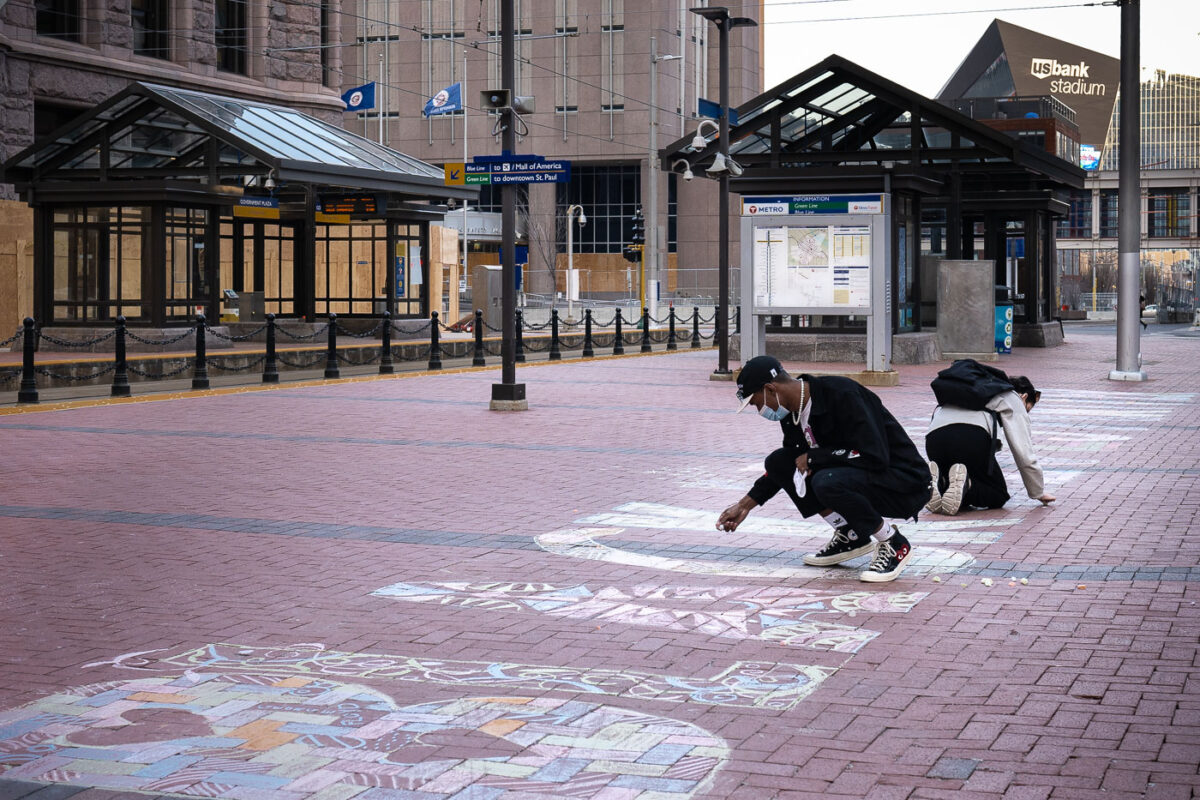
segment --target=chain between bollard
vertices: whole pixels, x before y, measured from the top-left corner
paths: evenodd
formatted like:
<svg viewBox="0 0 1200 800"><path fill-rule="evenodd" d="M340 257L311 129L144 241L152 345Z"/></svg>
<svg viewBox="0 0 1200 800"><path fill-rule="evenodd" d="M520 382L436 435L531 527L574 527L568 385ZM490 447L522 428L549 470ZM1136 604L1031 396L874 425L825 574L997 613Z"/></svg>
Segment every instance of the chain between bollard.
<svg viewBox="0 0 1200 800"><path fill-rule="evenodd" d="M262 383L275 384L279 383L279 377L276 353L276 323L274 314L270 313L265 316L267 321L266 330L266 352L262 377Z"/></svg>
<svg viewBox="0 0 1200 800"><path fill-rule="evenodd" d="M475 342L474 355L472 363L473 366L486 366L486 361L484 352L483 333L483 313L481 309L476 309L475 314L474 326Z"/></svg>
<svg viewBox="0 0 1200 800"><path fill-rule="evenodd" d="M209 389L210 383L207 368L205 331L206 323L205 314L198 314L196 320L196 347L192 385L192 390Z"/></svg>
<svg viewBox="0 0 1200 800"><path fill-rule="evenodd" d="M113 382L111 388L111 397L124 397L132 394L128 378L126 344L126 318L121 315L116 318L115 359L115 366Z"/></svg>
<svg viewBox="0 0 1200 800"><path fill-rule="evenodd" d="M328 335L327 344L326 363L324 374L324 379L336 379L340 377L340 372L337 360L337 333L336 314L331 312L327 315L329 320L328 327Z"/></svg>
<svg viewBox="0 0 1200 800"><path fill-rule="evenodd" d="M523 334L524 322L523 313L520 308L514 310L515 322L515 335L514 339L515 349L515 354L514 358L515 362L520 363L526 362L525 348L523 338Z"/></svg>
<svg viewBox="0 0 1200 800"><path fill-rule="evenodd" d="M548 356L549 360L561 360L562 356L560 348L559 329L559 313L557 309L552 309L551 314L551 337L550 348Z"/></svg>
<svg viewBox="0 0 1200 800"><path fill-rule="evenodd" d="M441 370L443 366L441 358L440 331L439 312L431 311L431 323L430 327L431 331L429 351L427 366L429 370Z"/></svg>

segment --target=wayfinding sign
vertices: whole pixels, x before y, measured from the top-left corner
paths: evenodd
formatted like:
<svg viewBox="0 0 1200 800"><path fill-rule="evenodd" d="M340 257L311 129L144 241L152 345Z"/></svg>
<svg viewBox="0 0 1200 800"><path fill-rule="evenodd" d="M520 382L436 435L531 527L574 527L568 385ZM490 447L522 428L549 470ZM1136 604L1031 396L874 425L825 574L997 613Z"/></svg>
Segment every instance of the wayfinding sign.
<svg viewBox="0 0 1200 800"><path fill-rule="evenodd" d="M878 194L841 194L837 195L800 195L790 196L742 197L742 216L796 215L845 214L883 214L883 196Z"/></svg>
<svg viewBox="0 0 1200 800"><path fill-rule="evenodd" d="M535 155L510 155L506 156L476 156L471 163L454 162L444 165L446 185L456 185L558 183L569 182L571 162L559 159L548 159Z"/></svg>

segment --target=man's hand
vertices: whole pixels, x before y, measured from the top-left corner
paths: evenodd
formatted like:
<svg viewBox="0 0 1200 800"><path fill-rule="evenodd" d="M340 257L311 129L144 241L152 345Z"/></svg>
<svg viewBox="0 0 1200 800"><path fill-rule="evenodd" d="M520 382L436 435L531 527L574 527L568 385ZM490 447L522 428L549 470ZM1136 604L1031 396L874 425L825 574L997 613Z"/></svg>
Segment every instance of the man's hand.
<svg viewBox="0 0 1200 800"><path fill-rule="evenodd" d="M729 532L735 531L740 524L757 504L746 495L737 503L725 509L721 514L716 525L717 530Z"/></svg>
<svg viewBox="0 0 1200 800"><path fill-rule="evenodd" d="M1056 500L1055 497L1044 492L1040 497L1036 498L1044 505L1048 505Z"/></svg>
<svg viewBox="0 0 1200 800"><path fill-rule="evenodd" d="M807 476L811 474L811 470L808 465L808 453L806 452L799 455L796 459L796 470L802 474Z"/></svg>

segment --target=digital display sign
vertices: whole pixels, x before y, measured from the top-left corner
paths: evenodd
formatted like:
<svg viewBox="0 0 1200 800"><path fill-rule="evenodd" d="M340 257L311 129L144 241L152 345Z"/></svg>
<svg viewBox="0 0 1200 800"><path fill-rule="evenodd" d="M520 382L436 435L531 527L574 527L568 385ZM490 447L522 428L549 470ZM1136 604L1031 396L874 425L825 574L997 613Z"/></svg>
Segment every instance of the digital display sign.
<svg viewBox="0 0 1200 800"><path fill-rule="evenodd" d="M386 208L386 201L382 196L374 194L353 194L349 195L320 195L316 210L325 214L376 215L382 215Z"/></svg>

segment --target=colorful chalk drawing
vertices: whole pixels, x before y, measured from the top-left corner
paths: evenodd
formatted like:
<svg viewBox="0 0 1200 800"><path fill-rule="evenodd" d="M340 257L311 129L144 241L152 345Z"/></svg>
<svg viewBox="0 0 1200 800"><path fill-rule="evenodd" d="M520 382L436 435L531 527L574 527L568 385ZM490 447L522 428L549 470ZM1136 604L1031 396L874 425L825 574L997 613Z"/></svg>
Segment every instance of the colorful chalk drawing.
<svg viewBox="0 0 1200 800"><path fill-rule="evenodd" d="M837 668L783 663L738 661L708 677L682 677L630 670L599 669L423 658L397 655L340 652L328 650L320 643L295 644L284 647L259 647L220 643L171 654L153 655L161 651L131 653L86 666L107 665L137 671L212 671L228 674L246 672L284 676L416 682L457 686L488 686L527 692L561 691L628 698L644 701L687 702L741 708L757 708L786 711L806 697Z"/></svg>
<svg viewBox="0 0 1200 800"><path fill-rule="evenodd" d="M730 753L725 741L684 721L580 700L540 697L476 697L401 706L371 688L322 677L247 672L145 677L74 687L0 715L0 778L187 797L218 797L239 800L300 800L304 798L496 798L565 797L588 798L688 798L707 789Z"/></svg>
<svg viewBox="0 0 1200 800"><path fill-rule="evenodd" d="M373 594L408 601L485 610L491 612L531 612L575 620L600 621L680 632L690 631L739 640L756 639L786 646L855 654L879 632L851 626L833 620L858 613L907 613L927 592L862 592L839 593L782 587L703 587L638 585L626 590L611 586L591 588L583 584L568 586L524 583L400 582L376 590Z"/></svg>

